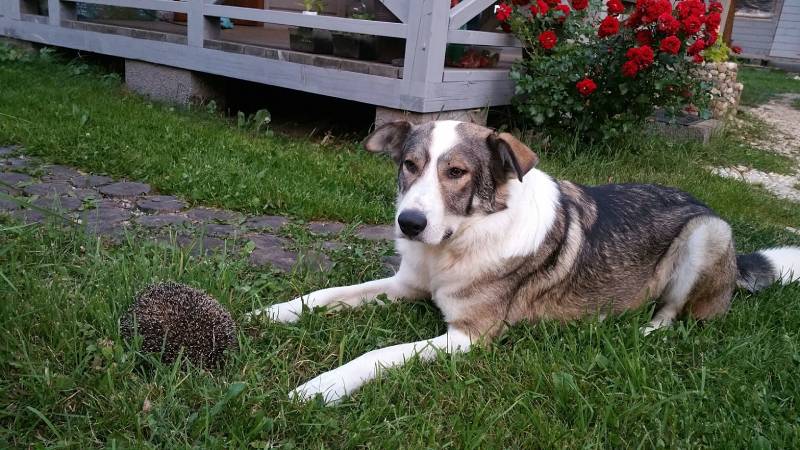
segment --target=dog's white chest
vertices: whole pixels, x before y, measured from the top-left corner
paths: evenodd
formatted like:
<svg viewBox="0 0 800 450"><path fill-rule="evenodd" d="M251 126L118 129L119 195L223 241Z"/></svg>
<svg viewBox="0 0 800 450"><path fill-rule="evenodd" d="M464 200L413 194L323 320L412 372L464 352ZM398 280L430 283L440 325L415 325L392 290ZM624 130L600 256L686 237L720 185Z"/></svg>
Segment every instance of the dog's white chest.
<svg viewBox="0 0 800 450"><path fill-rule="evenodd" d="M442 311L445 321L449 322L463 316L470 306L470 300L459 294L472 284L475 279L481 275L481 264L477 261L472 261L467 258L454 258L453 255L406 241L398 241L397 249L402 256L403 267L400 271L408 270L408 274L414 277L419 286L431 294L432 301Z"/></svg>

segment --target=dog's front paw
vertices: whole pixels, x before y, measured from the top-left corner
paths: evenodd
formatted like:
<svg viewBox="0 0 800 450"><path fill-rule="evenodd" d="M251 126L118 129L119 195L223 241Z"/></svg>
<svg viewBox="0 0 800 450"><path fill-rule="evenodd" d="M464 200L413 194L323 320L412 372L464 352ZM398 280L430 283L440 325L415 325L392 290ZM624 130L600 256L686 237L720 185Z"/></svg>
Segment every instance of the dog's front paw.
<svg viewBox="0 0 800 450"><path fill-rule="evenodd" d="M298 320L303 308L302 302L299 298L291 301L273 305L269 307L256 310L251 312L246 315L246 320L251 320L262 317L265 317L271 320L282 323L292 323Z"/></svg>
<svg viewBox="0 0 800 450"><path fill-rule="evenodd" d="M348 388L348 381L346 372L336 369L322 374L299 386L290 393L289 397L294 400L305 402L313 399L317 394L321 395L324 403L328 405L337 403L351 391Z"/></svg>

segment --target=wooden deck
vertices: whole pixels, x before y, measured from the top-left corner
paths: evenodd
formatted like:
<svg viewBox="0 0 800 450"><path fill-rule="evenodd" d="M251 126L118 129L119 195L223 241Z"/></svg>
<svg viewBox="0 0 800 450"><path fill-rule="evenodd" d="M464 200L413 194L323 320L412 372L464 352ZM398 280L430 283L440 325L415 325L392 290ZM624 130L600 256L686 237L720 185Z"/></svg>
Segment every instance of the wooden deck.
<svg viewBox="0 0 800 450"><path fill-rule="evenodd" d="M86 0L84 3L182 13L188 16L187 24L159 21L129 20L78 20L72 0L49 0L49 16L34 15L32 9L33 0L4 0L0 6L0 35L45 44L82 50L289 88L392 108L422 113L468 109L507 104L513 93L513 85L507 73L511 62L520 55L519 44L512 36L498 32L462 30L467 22L494 4L492 0L465 0L452 9L442 0L380 0L399 18L400 22L383 22L331 16L311 16L292 11L245 8L220 5L212 0ZM289 44L289 28L297 26L405 39L405 55L390 64L293 51ZM444 67L446 45L455 43L501 48L501 62L496 69L461 69ZM264 26L237 26L230 30L219 30L218 17L255 21Z"/></svg>

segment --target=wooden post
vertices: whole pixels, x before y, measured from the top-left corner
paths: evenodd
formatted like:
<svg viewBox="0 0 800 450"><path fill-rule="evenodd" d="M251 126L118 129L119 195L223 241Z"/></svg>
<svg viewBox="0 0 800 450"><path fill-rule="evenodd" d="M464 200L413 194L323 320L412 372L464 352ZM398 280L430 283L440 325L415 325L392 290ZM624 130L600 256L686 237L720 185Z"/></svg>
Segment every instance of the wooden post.
<svg viewBox="0 0 800 450"><path fill-rule="evenodd" d="M735 18L735 0L724 0L723 3L724 10L723 11L723 19L720 27L722 31L722 40L726 45L731 46L732 44L732 30Z"/></svg>
<svg viewBox="0 0 800 450"><path fill-rule="evenodd" d="M61 22L65 20L77 20L76 5L72 2L63 2L60 0L48 0L48 12L49 16L48 21L51 26L61 26Z"/></svg>
<svg viewBox="0 0 800 450"><path fill-rule="evenodd" d="M205 39L216 39L219 35L219 18L215 17L212 18L204 16L206 0L188 0L187 29L187 42L189 46L203 48Z"/></svg>
<svg viewBox="0 0 800 450"><path fill-rule="evenodd" d="M408 23L408 33L404 65L404 78L409 94L425 94L418 89L426 89L426 85L430 83L441 83L443 79L445 54L446 48L450 6L449 1L435 0L416 0L411 2Z"/></svg>
<svg viewBox="0 0 800 450"><path fill-rule="evenodd" d="M21 20L21 15L23 11L23 6L24 0L11 0L7 6L6 13L10 19L15 20Z"/></svg>

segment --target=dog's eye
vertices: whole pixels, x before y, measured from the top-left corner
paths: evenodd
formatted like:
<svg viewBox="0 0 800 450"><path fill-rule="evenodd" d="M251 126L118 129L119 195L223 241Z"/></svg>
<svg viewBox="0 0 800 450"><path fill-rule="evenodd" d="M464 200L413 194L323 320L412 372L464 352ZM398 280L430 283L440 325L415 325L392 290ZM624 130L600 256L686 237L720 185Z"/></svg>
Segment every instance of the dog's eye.
<svg viewBox="0 0 800 450"><path fill-rule="evenodd" d="M453 179L457 179L462 177L462 176L466 174L466 171L462 169L456 167L453 167L449 168L447 173L449 178Z"/></svg>
<svg viewBox="0 0 800 450"><path fill-rule="evenodd" d="M413 161L409 160L405 160L403 164L406 170L409 172L413 174L417 172L417 167L415 163Z"/></svg>

